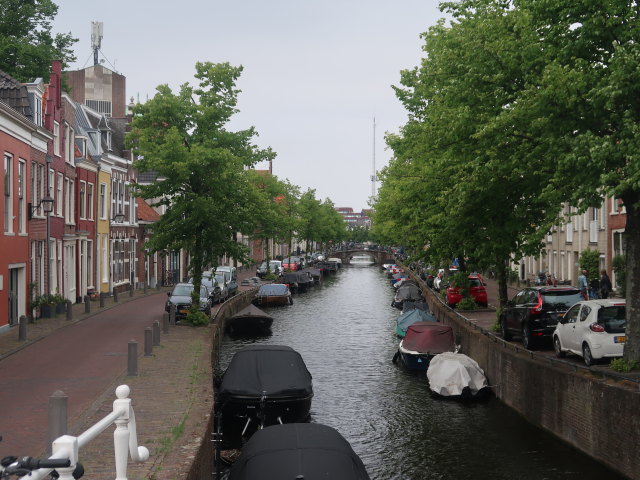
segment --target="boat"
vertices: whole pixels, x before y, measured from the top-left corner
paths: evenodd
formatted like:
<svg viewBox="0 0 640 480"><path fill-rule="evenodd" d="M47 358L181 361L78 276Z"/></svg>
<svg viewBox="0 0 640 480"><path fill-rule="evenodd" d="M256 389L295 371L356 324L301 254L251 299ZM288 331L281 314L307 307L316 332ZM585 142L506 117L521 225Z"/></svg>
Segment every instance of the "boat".
<svg viewBox="0 0 640 480"><path fill-rule="evenodd" d="M398 272L391 275L391 281L390 279L391 286L393 286L398 282L400 281L408 278L407 274L403 272Z"/></svg>
<svg viewBox="0 0 640 480"><path fill-rule="evenodd" d="M396 321L396 333L399 337L403 338L405 336L407 328L411 325L417 322L437 322L437 319L429 312L424 311L419 309L415 309L401 314Z"/></svg>
<svg viewBox="0 0 640 480"><path fill-rule="evenodd" d="M402 310L404 301L410 301L414 302L423 300L422 292L421 288L412 281L409 281L397 289L392 305Z"/></svg>
<svg viewBox="0 0 640 480"><path fill-rule="evenodd" d="M327 259L328 262L336 264L338 269L342 267L342 259L338 257L331 257Z"/></svg>
<svg viewBox="0 0 640 480"><path fill-rule="evenodd" d="M225 326L227 330L235 334L243 333L244 334L261 333L269 330L274 319L254 305L251 304L225 320Z"/></svg>
<svg viewBox="0 0 640 480"><path fill-rule="evenodd" d="M287 285L291 292L297 292L299 287L298 280L298 272L294 271L290 271L285 273L280 277L280 281L284 284Z"/></svg>
<svg viewBox="0 0 640 480"><path fill-rule="evenodd" d="M445 352L453 352L456 348L454 336L452 327L438 323L430 322L416 322L409 326L404 337L400 342L398 352L394 358L394 364L399 358L406 367L410 369L426 371L432 358L436 355Z"/></svg>
<svg viewBox="0 0 640 480"><path fill-rule="evenodd" d="M314 284L313 278L309 271L305 270L300 270L302 271L297 272L297 277L298 291L304 291L308 290L308 288Z"/></svg>
<svg viewBox="0 0 640 480"><path fill-rule="evenodd" d="M215 417L215 432L221 435L221 448L238 448L256 431L264 427L281 423L308 422L313 394L312 378L300 354L289 346L259 344L246 347L235 353L222 377L216 380Z"/></svg>
<svg viewBox="0 0 640 480"><path fill-rule="evenodd" d="M375 263L373 259L370 255L364 254L360 255L355 255L350 259L349 264L353 266L370 266L374 264Z"/></svg>
<svg viewBox="0 0 640 480"><path fill-rule="evenodd" d="M344 437L336 430L326 425L315 423L291 424L270 426L256 433L244 447L241 454L231 467L227 480L278 480L289 479L322 480L326 479L337 480L371 480L362 461Z"/></svg>
<svg viewBox="0 0 640 480"><path fill-rule="evenodd" d="M291 292L286 284L267 284L260 287L253 300L253 305L264 306L270 306L289 305L293 303Z"/></svg>
<svg viewBox="0 0 640 480"><path fill-rule="evenodd" d="M321 268L325 271L334 273L338 271L340 265L336 262L331 260L327 260L325 261L320 263Z"/></svg>
<svg viewBox="0 0 640 480"><path fill-rule="evenodd" d="M314 284L319 284L322 278L322 270L318 268L317 268L308 267L300 271L302 272L308 272L312 279Z"/></svg>
<svg viewBox="0 0 640 480"><path fill-rule="evenodd" d="M427 303L423 300L414 301L406 300L407 301L403 301L402 308L402 312L404 313L414 309L420 309L429 312L429 307Z"/></svg>
<svg viewBox="0 0 640 480"><path fill-rule="evenodd" d="M428 367L427 374L430 389L436 396L447 397L457 399L480 398L489 392L487 381L484 372L475 360L461 353L449 352L444 352L433 357Z"/></svg>

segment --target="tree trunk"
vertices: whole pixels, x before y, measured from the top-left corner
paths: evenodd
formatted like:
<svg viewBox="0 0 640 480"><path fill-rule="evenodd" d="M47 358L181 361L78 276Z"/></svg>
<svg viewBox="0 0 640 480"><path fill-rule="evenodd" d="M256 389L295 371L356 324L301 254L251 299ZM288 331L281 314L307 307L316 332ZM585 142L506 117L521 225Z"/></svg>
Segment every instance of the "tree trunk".
<svg viewBox="0 0 640 480"><path fill-rule="evenodd" d="M508 273L507 268L505 262L498 261L496 265L498 281L498 292L499 302L500 308L503 308L508 300Z"/></svg>
<svg viewBox="0 0 640 480"><path fill-rule="evenodd" d="M624 204L626 208L626 226L624 236L626 260L626 280L625 284L626 300L626 341L624 349L624 359L629 362L635 362L640 366L640 240L640 192L635 194L623 197Z"/></svg>

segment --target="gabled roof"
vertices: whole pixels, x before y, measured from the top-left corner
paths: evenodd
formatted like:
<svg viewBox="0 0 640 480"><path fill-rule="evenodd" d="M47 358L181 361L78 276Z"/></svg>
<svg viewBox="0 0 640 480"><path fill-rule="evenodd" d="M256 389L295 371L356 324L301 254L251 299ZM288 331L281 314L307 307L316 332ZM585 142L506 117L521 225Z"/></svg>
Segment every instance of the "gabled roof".
<svg viewBox="0 0 640 480"><path fill-rule="evenodd" d="M28 92L26 86L8 74L0 70L0 99L9 106L23 115L31 119L33 114L28 98Z"/></svg>
<svg viewBox="0 0 640 480"><path fill-rule="evenodd" d="M137 218L139 222L148 222L152 223L157 221L161 218L159 214L143 199L136 196L137 214Z"/></svg>

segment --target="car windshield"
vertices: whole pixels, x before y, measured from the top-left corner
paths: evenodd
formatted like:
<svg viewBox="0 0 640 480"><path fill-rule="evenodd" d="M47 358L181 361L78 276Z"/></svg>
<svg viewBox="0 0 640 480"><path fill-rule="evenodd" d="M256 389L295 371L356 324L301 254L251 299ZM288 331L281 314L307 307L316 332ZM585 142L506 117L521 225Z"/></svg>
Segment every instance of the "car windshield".
<svg viewBox="0 0 640 480"><path fill-rule="evenodd" d="M271 261L269 265L272 270L280 267L280 262L278 261Z"/></svg>
<svg viewBox="0 0 640 480"><path fill-rule="evenodd" d="M473 279L469 279L470 288L471 287L478 287L482 286L482 284L479 279L475 278L471 278Z"/></svg>
<svg viewBox="0 0 640 480"><path fill-rule="evenodd" d="M556 309L562 309L567 310L576 303L584 299L578 290L567 290L565 291L547 291L542 294L544 304L548 307Z"/></svg>
<svg viewBox="0 0 640 480"><path fill-rule="evenodd" d="M225 278L224 274L220 273L215 275L215 279L216 279L218 283L223 284L224 284Z"/></svg>
<svg viewBox="0 0 640 480"><path fill-rule="evenodd" d="M598 323L603 325L605 329L608 333L621 333L625 331L626 321L626 309L625 305L618 305L616 306L604 307L599 309L598 314Z"/></svg>
<svg viewBox="0 0 640 480"><path fill-rule="evenodd" d="M193 285L179 285L174 288L174 289L172 293L173 296L189 296L193 290Z"/></svg>

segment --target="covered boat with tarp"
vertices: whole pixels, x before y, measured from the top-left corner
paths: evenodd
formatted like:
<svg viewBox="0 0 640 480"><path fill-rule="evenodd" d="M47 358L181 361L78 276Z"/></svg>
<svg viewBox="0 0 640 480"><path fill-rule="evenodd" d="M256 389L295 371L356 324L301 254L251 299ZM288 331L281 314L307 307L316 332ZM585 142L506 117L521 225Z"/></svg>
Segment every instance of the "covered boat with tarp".
<svg viewBox="0 0 640 480"><path fill-rule="evenodd" d="M402 309L405 301L417 302L423 300L422 291L419 286L412 281L407 281L397 289L394 299L393 304L396 308Z"/></svg>
<svg viewBox="0 0 640 480"><path fill-rule="evenodd" d="M407 368L417 370L427 370L431 359L436 355L445 352L453 352L456 348L454 336L452 327L438 323L430 322L416 322L409 326L404 337L400 342L398 352L394 358L394 362L398 357Z"/></svg>
<svg viewBox="0 0 640 480"><path fill-rule="evenodd" d="M259 334L269 330L274 318L267 314L254 305L251 304L225 320L225 326L227 330L235 334Z"/></svg>
<svg viewBox="0 0 640 480"><path fill-rule="evenodd" d="M362 461L344 437L336 430L328 426L316 423L271 426L256 433L245 446L240 456L234 463L227 480L285 480L289 479L320 480L371 480Z"/></svg>
<svg viewBox="0 0 640 480"><path fill-rule="evenodd" d="M484 372L475 360L461 353L446 352L437 355L432 359L427 371L427 376L430 388L433 393L439 396L455 398L473 398L484 397L489 391L486 377Z"/></svg>
<svg viewBox="0 0 640 480"><path fill-rule="evenodd" d="M255 296L253 302L255 305L262 306L268 306L289 305L293 303L291 292L286 284L267 284L261 286Z"/></svg>
<svg viewBox="0 0 640 480"><path fill-rule="evenodd" d="M419 309L415 309L401 314L396 321L396 332L399 337L404 337L409 326L417 322L437 322L437 319L430 313Z"/></svg>
<svg viewBox="0 0 640 480"><path fill-rule="evenodd" d="M290 347L281 345L253 345L236 352L223 375L216 379L215 418L215 427L225 448L238 448L257 430L270 425L308 421L313 393L312 378L300 354Z"/></svg>
<svg viewBox="0 0 640 480"><path fill-rule="evenodd" d="M431 312L428 305L425 301L421 300L417 301L403 301L402 309L403 313L407 312L414 309L419 309L423 310L427 312Z"/></svg>

